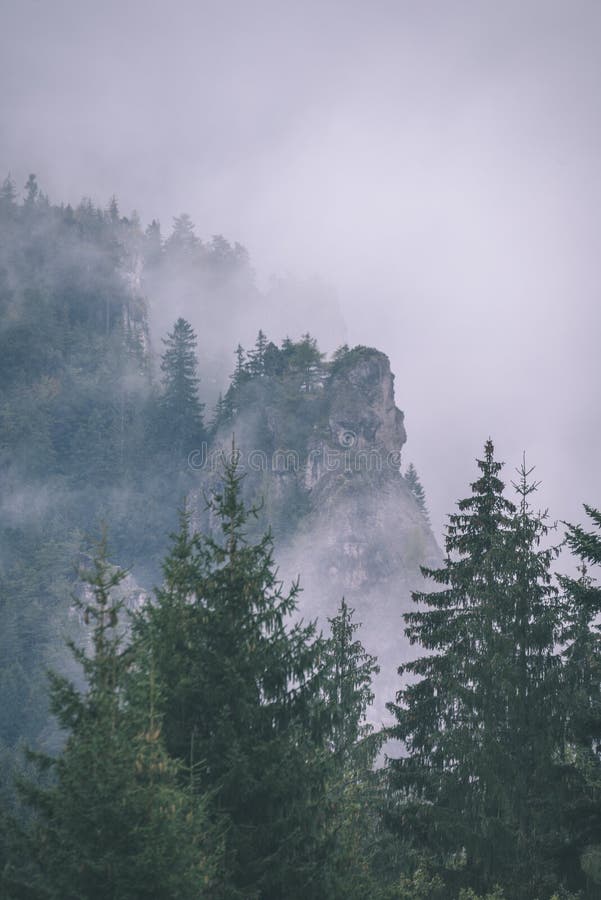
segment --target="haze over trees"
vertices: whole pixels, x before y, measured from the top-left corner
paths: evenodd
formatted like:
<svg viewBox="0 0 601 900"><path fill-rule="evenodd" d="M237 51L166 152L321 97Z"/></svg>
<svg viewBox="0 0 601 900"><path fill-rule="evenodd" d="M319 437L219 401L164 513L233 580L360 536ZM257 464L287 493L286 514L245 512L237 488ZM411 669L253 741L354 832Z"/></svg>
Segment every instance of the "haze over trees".
<svg viewBox="0 0 601 900"><path fill-rule="evenodd" d="M601 512L587 505L587 524L554 531L535 505L537 483L524 461L508 490L491 440L486 442L470 492L449 517L442 562L424 569L425 582L397 627L399 677L387 729L368 721L379 662L364 645L357 616L341 595L337 612L316 622L299 620L300 583L281 584L273 540L303 516L301 494L289 493L278 508L266 480L248 481L231 435L244 429L251 413L264 453L273 453L265 418L275 415L290 447L306 449L329 429L328 385L373 363L374 350L343 345L328 361L310 333L276 343L261 329L253 346L230 354L230 378L208 391L215 369L203 364L206 340L177 312L153 352L144 293L147 286L195 270L198 288L224 301L233 279L240 289L250 270L245 250L219 237L203 242L183 215L165 241L156 222L144 232L135 217L123 218L114 197L104 211L85 200L77 209L51 205L31 175L20 201L10 178L0 189L0 536L0 893L8 898L208 898L270 900L302 898L505 900L598 897L601 890L601 587ZM230 450L207 482L204 518L186 501L198 486L193 461L201 445L221 442L227 432ZM426 527L425 491L412 464L399 478L415 518ZM104 520L109 537L90 552L89 537ZM358 389L351 380L342 393L345 398ZM342 470L335 489L349 481ZM366 416L366 434L377 426ZM392 421L400 435L402 414Z"/></svg>

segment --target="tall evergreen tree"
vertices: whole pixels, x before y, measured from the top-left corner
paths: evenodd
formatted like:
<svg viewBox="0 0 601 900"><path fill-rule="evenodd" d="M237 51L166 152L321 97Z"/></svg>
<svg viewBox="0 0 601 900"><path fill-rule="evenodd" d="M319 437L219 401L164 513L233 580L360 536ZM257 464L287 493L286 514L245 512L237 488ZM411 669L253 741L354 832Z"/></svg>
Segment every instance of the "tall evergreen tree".
<svg viewBox="0 0 601 900"><path fill-rule="evenodd" d="M563 839L556 825L558 810L555 792L560 780L557 754L562 734L562 714L560 688L560 658L556 651L561 622L561 605L557 589L553 583L552 563L558 554L558 547L549 544L551 527L547 523L547 512L534 512L530 499L540 484L531 480L533 468L527 470L525 459L518 471L518 480L513 484L518 500L509 542L510 578L509 588L503 598L502 616L498 625L504 634L504 660L493 659L493 677L505 685L506 719L503 752L507 754L507 768L504 772L504 787L509 803L501 817L506 830L514 829L514 839L507 842L508 857L505 861L507 890L528 898L538 891L551 890L561 881L561 873L548 861Z"/></svg>
<svg viewBox="0 0 601 900"><path fill-rule="evenodd" d="M378 897L379 886L374 864L374 851L379 823L379 778L372 770L383 738L367 720L367 711L374 699L372 680L379 670L376 659L366 651L357 635L359 624L353 621L353 612L343 599L335 617L329 619L330 631L323 654L322 694L327 725L326 744L328 751L328 830L330 837L325 872L329 897L361 900L366 897Z"/></svg>
<svg viewBox="0 0 601 900"><path fill-rule="evenodd" d="M91 632L91 655L72 644L71 648L86 677L87 688L82 692L62 676L51 675L52 709L68 738L59 757L33 755L42 771L49 769L52 775L48 788L25 782L22 794L36 812L22 843L24 862L6 873L5 886L9 896L69 900L139 900L212 897L213 849L202 802L181 785L180 767L167 757L163 745L155 692L152 678L138 694L131 695L130 672L134 657L126 646L120 618L124 602L115 595L124 573L109 566L103 541L91 571L85 575L86 589L76 604Z"/></svg>
<svg viewBox="0 0 601 900"><path fill-rule="evenodd" d="M222 421L231 421L236 415L240 408L241 399L240 394L241 390L251 377L247 355L240 343L235 350L236 362L235 369L230 378L230 384L223 399L222 416Z"/></svg>
<svg viewBox="0 0 601 900"><path fill-rule="evenodd" d="M405 615L407 637L429 652L399 668L399 674L412 676L389 707L396 720L390 735L404 742L407 756L389 761L389 780L395 798L391 820L411 830L418 848L432 855L451 888L465 880L478 889L492 889L497 881L508 884L514 897L532 897L553 873L546 870L540 839L545 829L545 781L552 773L557 727L552 700L556 695L554 649L557 603L548 572L553 551L538 547L547 530L543 517L531 513L527 498L534 488L525 469L521 469L518 509L505 497L492 442L486 442L484 459L478 461L481 477L472 484L472 495L458 503L459 513L450 516L445 543L447 555L443 568L422 570L438 587L433 592L415 592L412 599L426 609Z"/></svg>
<svg viewBox="0 0 601 900"><path fill-rule="evenodd" d="M599 621L601 610L601 587L588 570L592 565L594 573L601 564L601 512L589 506L584 507L594 527L592 532L580 525L567 525L566 542L579 562L579 576L560 576L560 583L563 591L564 609L561 643L563 647L563 704L565 716L565 744L563 758L565 769L562 813L566 839L560 850L559 862L572 876L574 887L585 890L585 896L596 896L601 886L601 632Z"/></svg>
<svg viewBox="0 0 601 900"><path fill-rule="evenodd" d="M249 354L248 372L252 376L262 376L265 372L265 355L268 344L269 343L266 336L262 330L259 330L254 349Z"/></svg>
<svg viewBox="0 0 601 900"><path fill-rule="evenodd" d="M325 646L324 660L326 674L323 689L327 709L332 710L333 718L329 736L329 743L334 756L342 767L357 763L364 769L369 768L377 753L379 741L366 717L367 711L374 698L372 687L373 676L380 671L376 658L367 652L356 634L361 625L353 621L354 609L349 609L344 597L335 617L329 618L330 634Z"/></svg>
<svg viewBox="0 0 601 900"><path fill-rule="evenodd" d="M249 369L244 348L238 343L235 353L236 359L236 367L231 379L233 389L238 390L245 381L248 380L249 374Z"/></svg>
<svg viewBox="0 0 601 900"><path fill-rule="evenodd" d="M405 480L408 486L415 498L418 506L427 521L429 521L429 517L426 502L425 492L413 463L410 463L405 474Z"/></svg>
<svg viewBox="0 0 601 900"><path fill-rule="evenodd" d="M154 603L146 605L135 623L136 641L147 650L147 668L155 670L163 701L164 731L169 753L197 770L197 788L210 794L215 817L226 822L226 896L247 898L320 897L321 866L320 845L324 772L311 732L318 687L320 643L312 626L288 624L297 606L298 584L285 593L276 576L269 533L256 544L246 542L245 531L256 511L243 505L238 455L234 450L223 471L222 486L208 502L220 537L192 534L186 514L164 567L165 582Z"/></svg>
<svg viewBox="0 0 601 900"><path fill-rule="evenodd" d="M175 324L173 330L163 342L166 347L161 359L163 391L161 400L163 436L180 462L184 461L190 451L198 447L204 437L203 416L204 405L199 401L198 388L196 345L196 336L190 323L180 317Z"/></svg>

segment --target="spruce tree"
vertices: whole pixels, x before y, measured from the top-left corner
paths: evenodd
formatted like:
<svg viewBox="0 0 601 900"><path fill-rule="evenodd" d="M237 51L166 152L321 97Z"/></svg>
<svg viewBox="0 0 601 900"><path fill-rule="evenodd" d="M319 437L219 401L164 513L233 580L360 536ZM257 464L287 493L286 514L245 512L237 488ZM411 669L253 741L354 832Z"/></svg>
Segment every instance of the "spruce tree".
<svg viewBox="0 0 601 900"><path fill-rule="evenodd" d="M429 521L429 517L426 502L425 492L413 463L410 463L405 474L405 480L409 488L414 496L418 506L427 521Z"/></svg>
<svg viewBox="0 0 601 900"><path fill-rule="evenodd" d="M356 764L365 769L371 766L377 753L379 741L366 717L367 711L374 698L372 687L373 676L380 671L376 658L367 652L356 635L361 625L353 621L354 610L348 607L344 597L335 617L329 618L330 634L325 645L323 690L326 708L333 713L328 742L334 756L341 768Z"/></svg>
<svg viewBox="0 0 601 900"><path fill-rule="evenodd" d="M265 354L269 343L266 336L262 330L259 330L254 348L249 354L248 371L251 376L261 376L265 374Z"/></svg>
<svg viewBox="0 0 601 900"><path fill-rule="evenodd" d="M231 386L234 391L236 391L249 379L249 367L244 348L238 343L235 353L236 359L236 365L235 370L231 378Z"/></svg>
<svg viewBox="0 0 601 900"><path fill-rule="evenodd" d="M559 861L570 876L574 888L585 889L585 896L595 896L601 884L601 711L601 629L598 621L601 611L601 587L592 574L601 564L601 512L585 504L585 510L594 525L592 532L580 525L567 525L566 542L578 561L578 576L560 576L563 594L564 610L561 643L563 647L562 700L565 721L564 778L562 797L562 820L565 838L559 853Z"/></svg>
<svg viewBox="0 0 601 900"><path fill-rule="evenodd" d="M434 591L413 593L414 602L425 609L405 614L407 637L428 653L400 667L399 674L411 676L389 708L396 720L389 734L404 743L407 755L389 761L389 782L392 793L391 823L412 833L416 848L434 859L450 888L465 883L477 889L492 889L497 881L508 884L516 897L532 897L553 875L544 864L544 848L546 779L554 776L553 755L558 727L553 703L557 690L553 652L557 621L557 599L550 582L549 566L554 551L538 546L548 530L543 517L532 513L527 499L535 488L523 467L518 485L519 509L505 497L492 442L487 441L483 460L479 460L480 478L472 484L472 495L458 503L458 513L450 516L445 542L447 555L443 568L421 570L437 587Z"/></svg>
<svg viewBox="0 0 601 900"><path fill-rule="evenodd" d="M527 469L524 459L513 486L519 502L513 519L509 545L510 562L510 584L504 599L502 616L496 626L506 635L504 660L494 660L493 676L506 686L506 733L503 754L507 753L507 768L504 775L508 807L500 818L510 837L506 844L506 858L500 853L499 873L503 873L507 890L526 898L546 890L550 893L561 879L561 874L549 860L564 839L556 825L558 813L556 791L561 775L557 757L562 735L561 682L561 661L556 649L561 627L561 604L557 588L553 584L552 562L558 556L558 547L549 544L551 528L547 523L548 513L534 511L530 501L540 485L531 479L533 468Z"/></svg>
<svg viewBox="0 0 601 900"><path fill-rule="evenodd" d="M328 833L330 837L324 873L327 879L327 896L334 898L362 899L378 896L378 886L374 863L374 852L378 837L380 792L378 777L373 768L383 738L367 720L367 711L374 699L371 679L380 671L376 659L366 651L357 635L360 625L353 621L353 612L343 599L335 617L328 619L330 631L322 657L323 668L322 683L323 710L327 724L326 741L328 752Z"/></svg>
<svg viewBox="0 0 601 900"><path fill-rule="evenodd" d="M131 694L130 671L135 662L130 649L124 644L123 602L115 593L125 574L109 565L103 540L90 572L85 575L86 589L75 603L91 632L91 654L71 643L71 650L84 672L87 686L83 692L62 676L51 675L51 707L67 737L63 752L56 758L34 753L33 757L42 772L50 770L49 787L24 782L21 793L36 813L21 843L25 864L13 866L4 883L9 895L67 900L139 900L213 897L213 873L216 857L202 801L182 784L181 767L168 758L164 749L153 678Z"/></svg>
<svg viewBox="0 0 601 900"><path fill-rule="evenodd" d="M241 498L241 475L237 450L225 464L221 486L208 501L218 536L193 534L186 513L164 565L164 586L138 616L135 626L136 641L147 653L147 667L155 671L163 701L164 731L168 752L196 770L196 788L209 794L214 817L225 824L225 895L230 897L287 898L321 897L323 859L320 853L323 824L323 787L325 772L315 740L320 643L312 625L289 625L297 605L298 583L285 592L275 573L269 532L257 543L248 543L244 532L257 511L246 507Z"/></svg>
<svg viewBox="0 0 601 900"><path fill-rule="evenodd" d="M235 369L230 378L230 384L223 399L223 403L221 420L224 422L229 422L236 416L240 408L240 393L244 385L248 382L251 377L249 363L247 356L240 343L235 350L236 362Z"/></svg>
<svg viewBox="0 0 601 900"><path fill-rule="evenodd" d="M165 349L161 361L163 391L161 399L161 415L162 442L170 448L172 453L180 463L184 462L189 452L197 448L204 437L203 414L203 404L199 401L198 388L196 345L196 336L190 323L180 317L176 322L172 331L164 341Z"/></svg>
<svg viewBox="0 0 601 900"><path fill-rule="evenodd" d="M308 333L304 333L299 342L294 345L291 364L291 368L299 374L301 390L312 392L320 382L324 375L323 364L324 354L320 352L315 339Z"/></svg>

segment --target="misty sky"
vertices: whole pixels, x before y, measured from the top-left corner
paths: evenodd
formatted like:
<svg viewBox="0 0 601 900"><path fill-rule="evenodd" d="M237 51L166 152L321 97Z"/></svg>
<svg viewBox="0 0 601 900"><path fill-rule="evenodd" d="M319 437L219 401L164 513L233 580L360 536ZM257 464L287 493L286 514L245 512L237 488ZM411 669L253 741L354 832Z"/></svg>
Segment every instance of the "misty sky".
<svg viewBox="0 0 601 900"><path fill-rule="evenodd" d="M351 343L374 344L389 354L397 379L397 404L405 410L408 439L405 460L413 459L424 480L436 531L473 475L473 459L490 433L507 463L518 464L524 448L543 482L541 500L557 518L577 518L582 501L601 506L600 443L601 321L599 275L601 259L601 1L453 0L302 2L287 0L173 0L169 5L148 0L0 0L0 177L10 170L20 186L33 171L52 200L77 202L84 193L102 205L115 193L125 214L135 207L145 222L158 216L167 231L173 215L189 211L202 237L219 232L248 246L261 284L274 272L319 276L336 287ZM326 342L334 348L345 336L328 335Z"/></svg>

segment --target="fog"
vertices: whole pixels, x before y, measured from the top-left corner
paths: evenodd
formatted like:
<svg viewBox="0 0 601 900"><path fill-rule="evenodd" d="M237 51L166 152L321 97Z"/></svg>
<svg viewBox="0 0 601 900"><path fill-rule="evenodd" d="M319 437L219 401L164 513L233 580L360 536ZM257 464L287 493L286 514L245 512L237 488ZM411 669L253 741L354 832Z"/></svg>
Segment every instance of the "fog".
<svg viewBox="0 0 601 900"><path fill-rule="evenodd" d="M558 519L579 519L581 502L601 505L598 453L601 434L598 265L601 258L601 103L601 6L594 0L387 2L232 2L116 0L3 0L0 39L0 177L9 171L20 186L32 171L53 201L77 202L84 193L101 204L116 193L123 213L136 208L144 222L159 217L165 233L174 215L188 211L203 238L219 232L247 247L261 288L273 274L319 279L335 289L348 333L321 336L327 350L344 341L377 346L390 356L408 434L405 461L413 460L425 485L435 533L474 474L473 460L490 434L511 469L525 451L543 482L540 499ZM304 330L314 330L309 310ZM270 322L255 323L270 333Z"/></svg>

